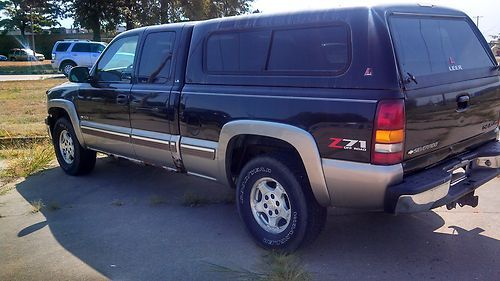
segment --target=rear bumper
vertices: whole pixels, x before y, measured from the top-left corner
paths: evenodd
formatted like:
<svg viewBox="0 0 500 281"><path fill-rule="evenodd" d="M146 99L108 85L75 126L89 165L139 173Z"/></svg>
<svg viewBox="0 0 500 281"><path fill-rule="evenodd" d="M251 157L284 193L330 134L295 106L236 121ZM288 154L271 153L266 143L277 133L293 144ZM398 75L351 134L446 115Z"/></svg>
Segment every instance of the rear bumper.
<svg viewBox="0 0 500 281"><path fill-rule="evenodd" d="M451 203L472 192L479 187L486 183L500 174L500 142L496 141L486 144L473 151L454 158L440 165L403 178L402 182L398 184L389 186L386 191L385 202L385 211L393 213L408 213L425 211ZM453 175L453 172L461 168L465 168L465 173Z"/></svg>

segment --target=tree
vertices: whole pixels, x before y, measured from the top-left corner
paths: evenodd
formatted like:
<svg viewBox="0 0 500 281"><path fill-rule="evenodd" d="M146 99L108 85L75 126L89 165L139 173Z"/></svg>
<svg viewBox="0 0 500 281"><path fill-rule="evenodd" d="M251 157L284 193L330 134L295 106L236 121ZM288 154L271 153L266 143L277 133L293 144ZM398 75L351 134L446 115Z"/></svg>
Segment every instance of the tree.
<svg viewBox="0 0 500 281"><path fill-rule="evenodd" d="M6 0L4 1L0 1L0 9L6 18L0 20L0 27L4 27L4 33L10 30L19 29L23 38L28 27L31 31L40 31L42 27L52 27L60 25L57 19L65 15L65 6L61 0L44 1L40 0L30 0L26 1L22 0ZM33 25L33 30L30 29Z"/></svg>
<svg viewBox="0 0 500 281"><path fill-rule="evenodd" d="M71 4L71 8L73 12L73 17L76 25L93 31L93 39L96 41L101 41L101 30L103 29L109 31L115 29L122 19L120 5L124 1L102 0L73 0Z"/></svg>
<svg viewBox="0 0 500 281"><path fill-rule="evenodd" d="M232 16L241 14L248 13L250 9L250 5L253 0L180 0L182 5L185 17L190 20L201 20L213 18Z"/></svg>

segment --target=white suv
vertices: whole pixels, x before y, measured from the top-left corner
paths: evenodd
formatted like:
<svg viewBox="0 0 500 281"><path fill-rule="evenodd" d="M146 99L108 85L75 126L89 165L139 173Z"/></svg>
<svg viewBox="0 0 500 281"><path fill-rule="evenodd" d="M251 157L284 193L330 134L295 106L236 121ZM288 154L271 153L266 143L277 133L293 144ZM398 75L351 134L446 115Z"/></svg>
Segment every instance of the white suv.
<svg viewBox="0 0 500 281"><path fill-rule="evenodd" d="M87 40L66 40L62 41L57 41L54 45L52 52L52 58L51 63L53 68L59 70L67 76L72 68L76 66L86 66L90 68L97 60L99 56L105 48L106 44L102 42L95 42Z"/></svg>

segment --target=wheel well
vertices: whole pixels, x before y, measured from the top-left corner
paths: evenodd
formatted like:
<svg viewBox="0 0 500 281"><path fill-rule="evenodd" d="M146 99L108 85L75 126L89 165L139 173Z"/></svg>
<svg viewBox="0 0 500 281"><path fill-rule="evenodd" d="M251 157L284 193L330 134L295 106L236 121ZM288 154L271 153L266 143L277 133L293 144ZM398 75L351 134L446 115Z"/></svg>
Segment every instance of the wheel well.
<svg viewBox="0 0 500 281"><path fill-rule="evenodd" d="M65 59L67 60L64 60L60 63L59 68L59 70L62 70L62 66L67 63L70 63L74 65L77 65L75 62L69 59Z"/></svg>
<svg viewBox="0 0 500 281"><path fill-rule="evenodd" d="M228 144L228 147L226 153L226 168L228 180L232 188L235 188L238 177L243 167L247 162L255 157L266 154L284 154L293 161L297 161L305 172L305 169L299 153L290 143L276 138L256 135L239 135L232 138Z"/></svg>
<svg viewBox="0 0 500 281"><path fill-rule="evenodd" d="M60 118L65 118L70 121L72 121L71 120L67 112L62 108L57 107L53 107L48 110L49 115L47 120L51 131L52 132L54 126L56 121Z"/></svg>

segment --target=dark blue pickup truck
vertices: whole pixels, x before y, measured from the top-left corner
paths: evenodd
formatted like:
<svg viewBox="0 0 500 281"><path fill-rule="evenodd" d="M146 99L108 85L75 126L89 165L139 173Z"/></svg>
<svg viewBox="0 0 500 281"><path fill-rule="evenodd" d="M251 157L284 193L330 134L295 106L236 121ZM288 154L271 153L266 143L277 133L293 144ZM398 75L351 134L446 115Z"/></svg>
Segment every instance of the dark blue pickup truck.
<svg viewBox="0 0 500 281"><path fill-rule="evenodd" d="M327 207L361 208L396 213L419 212L446 205L450 209L458 205L476 206L478 202L474 190L500 174L499 118L500 104L500 70L484 38L470 19L462 12L441 7L416 5L347 8L276 14L261 14L139 28L120 34L110 43L92 68L76 67L71 70L68 82L49 90L47 123L61 168L70 175L88 174L95 165L97 151L147 163L214 181L234 188L239 213L251 235L265 248L291 251L315 239L325 223Z"/></svg>

